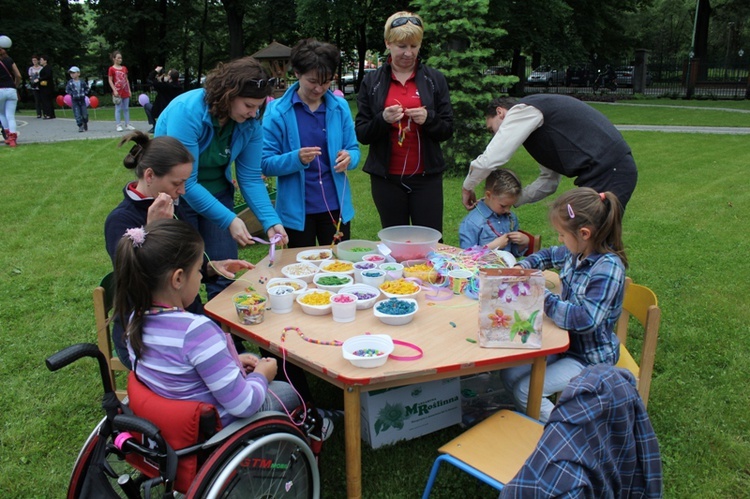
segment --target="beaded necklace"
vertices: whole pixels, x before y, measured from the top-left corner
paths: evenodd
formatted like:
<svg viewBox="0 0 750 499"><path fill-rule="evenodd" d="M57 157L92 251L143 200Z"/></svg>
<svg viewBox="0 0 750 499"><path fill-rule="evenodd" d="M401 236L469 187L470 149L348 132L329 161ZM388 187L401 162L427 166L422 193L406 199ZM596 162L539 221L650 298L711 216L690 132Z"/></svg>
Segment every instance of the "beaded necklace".
<svg viewBox="0 0 750 499"><path fill-rule="evenodd" d="M286 333L289 331L296 331L301 338L305 341L311 343L322 345L335 346L340 346L344 343L338 340L328 341L321 340L308 338L302 333L301 329L297 327L290 326L284 328L281 335L281 342L285 341Z"/></svg>
<svg viewBox="0 0 750 499"><path fill-rule="evenodd" d="M153 303L150 309L146 311L144 311L143 315L157 315L166 313L179 312L184 312L183 308L175 306L169 306L164 304L158 303Z"/></svg>

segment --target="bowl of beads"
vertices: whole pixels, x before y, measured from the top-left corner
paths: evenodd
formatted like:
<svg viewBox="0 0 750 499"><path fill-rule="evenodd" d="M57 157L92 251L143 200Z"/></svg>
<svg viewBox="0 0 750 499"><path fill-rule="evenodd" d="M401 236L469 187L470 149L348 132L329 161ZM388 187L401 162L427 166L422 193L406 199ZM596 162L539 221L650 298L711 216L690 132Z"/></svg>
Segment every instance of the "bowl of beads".
<svg viewBox="0 0 750 499"><path fill-rule="evenodd" d="M330 297L334 294L329 291L315 289L311 289L297 296L296 301L301 307L304 313L315 316L326 315L331 312L331 308Z"/></svg>
<svg viewBox="0 0 750 499"><path fill-rule="evenodd" d="M393 262L380 263L379 268L386 272L386 280L394 280L399 279L403 277L403 273L404 267L402 264Z"/></svg>
<svg viewBox="0 0 750 499"><path fill-rule="evenodd" d="M379 367L385 364L394 347L391 337L387 335L377 334L368 334L355 336L348 339L342 344L342 354L345 359L350 361L354 366L364 368L372 368Z"/></svg>
<svg viewBox="0 0 750 499"><path fill-rule="evenodd" d="M364 284L354 284L340 289L340 293L348 293L357 296L357 309L360 310L371 308L380 295L380 290L372 286Z"/></svg>
<svg viewBox="0 0 750 499"><path fill-rule="evenodd" d="M403 278L384 282L379 287L383 294L389 298L413 298L417 296L421 289L421 287L415 282Z"/></svg>
<svg viewBox="0 0 750 499"><path fill-rule="evenodd" d="M386 259L384 255L377 253L373 253L375 254L367 254L362 257L362 261L371 262L378 264L383 263L384 263Z"/></svg>
<svg viewBox="0 0 750 499"><path fill-rule="evenodd" d="M384 324L397 326L407 324L411 322L418 309L416 300L408 298L387 298L389 299L379 301L374 305L373 310L374 315Z"/></svg>
<svg viewBox="0 0 750 499"><path fill-rule="evenodd" d="M346 260L341 260L336 259L327 261L321 263L320 270L323 272L345 274L353 275L354 271L353 262Z"/></svg>
<svg viewBox="0 0 750 499"><path fill-rule="evenodd" d="M343 241L338 244L336 248L336 254L337 258L344 260L355 262L361 261L365 255L377 253L377 243L372 241L353 239L351 240Z"/></svg>
<svg viewBox="0 0 750 499"><path fill-rule="evenodd" d="M329 291L336 293L340 291L345 286L353 284L354 281L353 276L345 274L321 272L314 276L313 283L318 287L316 288Z"/></svg>
<svg viewBox="0 0 750 499"><path fill-rule="evenodd" d="M298 279L308 283L312 282L313 277L319 270L315 264L307 262L302 262L300 263L291 264L284 266L281 270L282 274L288 278Z"/></svg>
<svg viewBox="0 0 750 499"><path fill-rule="evenodd" d="M354 271L354 277L355 283L362 283L362 274L361 276L362 271L374 270L378 268L378 264L373 262L365 261L361 261L353 263Z"/></svg>
<svg viewBox="0 0 750 499"><path fill-rule="evenodd" d="M238 315L238 319L241 324L248 325L258 324L263 322L264 314L267 304L267 297L258 293L252 292L240 292L233 295L233 301Z"/></svg>
<svg viewBox="0 0 750 499"><path fill-rule="evenodd" d="M329 260L333 258L333 254L331 250L327 249L313 249L309 250L304 250L299 252L296 257L297 262L307 263L311 263L319 266L323 261Z"/></svg>
<svg viewBox="0 0 750 499"><path fill-rule="evenodd" d="M400 226L394 226L383 229L378 232L378 237L391 251L391 255L398 263L404 260L419 259L424 259L429 252L434 251L437 247L438 242L442 236L441 232L428 227L418 226L402 225Z"/></svg>
<svg viewBox="0 0 750 499"><path fill-rule="evenodd" d="M283 277L279 278L270 278L266 284L266 290L276 286L291 286L294 290L294 294L297 295L307 290L308 284L303 280L295 278L290 278Z"/></svg>
<svg viewBox="0 0 750 499"><path fill-rule="evenodd" d="M401 263L404 265L403 273L404 277L418 279L425 284L434 284L438 282L439 278L437 271L434 268L427 260L408 260Z"/></svg>

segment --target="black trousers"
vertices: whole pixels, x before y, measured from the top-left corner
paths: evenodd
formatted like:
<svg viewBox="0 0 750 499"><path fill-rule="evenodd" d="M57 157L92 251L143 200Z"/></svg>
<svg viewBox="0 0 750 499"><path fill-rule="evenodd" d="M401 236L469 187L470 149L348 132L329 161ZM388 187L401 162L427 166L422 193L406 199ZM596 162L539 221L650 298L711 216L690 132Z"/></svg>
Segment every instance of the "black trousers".
<svg viewBox="0 0 750 499"><path fill-rule="evenodd" d="M416 225L430 227L442 232L442 225L444 205L443 194L443 175L435 174L416 175L409 177L402 177L398 175L389 175L385 177L371 175L371 191L372 197L381 219L382 228L400 225Z"/></svg>

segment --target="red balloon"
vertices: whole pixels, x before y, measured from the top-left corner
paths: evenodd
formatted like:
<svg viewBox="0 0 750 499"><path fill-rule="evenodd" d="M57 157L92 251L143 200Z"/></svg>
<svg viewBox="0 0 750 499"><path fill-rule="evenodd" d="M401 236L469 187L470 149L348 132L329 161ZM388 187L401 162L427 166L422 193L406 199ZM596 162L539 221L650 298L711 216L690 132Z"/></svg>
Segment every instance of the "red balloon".
<svg viewBox="0 0 750 499"><path fill-rule="evenodd" d="M95 109L98 107L99 103L99 101L97 97L95 96L91 96L89 99L91 108Z"/></svg>
<svg viewBox="0 0 750 499"><path fill-rule="evenodd" d="M56 102L58 106L63 107L64 105L64 98L62 95L58 95L56 98Z"/></svg>

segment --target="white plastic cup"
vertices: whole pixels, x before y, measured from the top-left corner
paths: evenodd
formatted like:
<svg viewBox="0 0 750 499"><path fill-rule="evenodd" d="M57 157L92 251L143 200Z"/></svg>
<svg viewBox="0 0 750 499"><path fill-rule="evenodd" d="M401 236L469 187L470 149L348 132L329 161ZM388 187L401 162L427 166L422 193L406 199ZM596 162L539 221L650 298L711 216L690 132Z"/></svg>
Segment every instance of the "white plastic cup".
<svg viewBox="0 0 750 499"><path fill-rule="evenodd" d="M271 311L278 314L282 314L291 313L295 299L294 287L281 285L270 287L267 291L269 297L270 307Z"/></svg>
<svg viewBox="0 0 750 499"><path fill-rule="evenodd" d="M399 263L391 262L380 263L379 268L386 272L386 280L396 280L402 278L403 276L404 265Z"/></svg>
<svg viewBox="0 0 750 499"><path fill-rule="evenodd" d="M386 276L386 272L382 270L378 269L369 269L361 271L362 284L366 284L377 288L385 282Z"/></svg>
<svg viewBox="0 0 750 499"><path fill-rule="evenodd" d="M362 283L362 277L361 272L364 270L372 270L378 268L378 263L376 263L365 261L362 261L354 263L354 282L358 284Z"/></svg>
<svg viewBox="0 0 750 499"><path fill-rule="evenodd" d="M355 295L348 293L338 293L330 297L332 315L334 321L342 323L350 322L354 321L356 314L357 297Z"/></svg>

